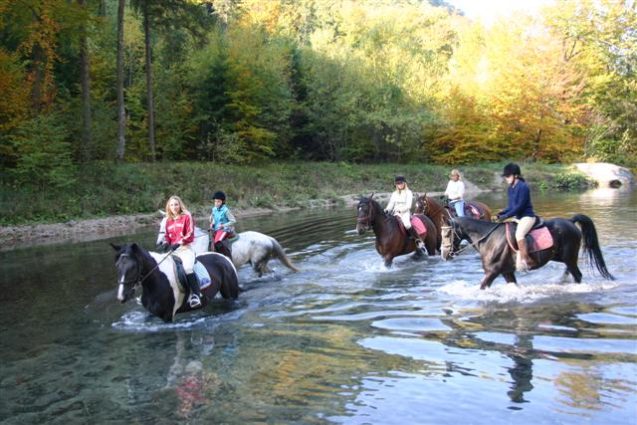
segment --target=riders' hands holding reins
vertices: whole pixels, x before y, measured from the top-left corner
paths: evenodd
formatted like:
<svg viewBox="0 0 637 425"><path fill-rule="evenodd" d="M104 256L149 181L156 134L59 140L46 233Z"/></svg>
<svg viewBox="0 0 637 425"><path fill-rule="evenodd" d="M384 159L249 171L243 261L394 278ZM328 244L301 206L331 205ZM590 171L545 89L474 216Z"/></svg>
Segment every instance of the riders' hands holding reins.
<svg viewBox="0 0 637 425"><path fill-rule="evenodd" d="M157 251L160 252L165 253L172 252L178 249L181 245L177 243L175 244L169 244L165 242L161 242L156 245Z"/></svg>

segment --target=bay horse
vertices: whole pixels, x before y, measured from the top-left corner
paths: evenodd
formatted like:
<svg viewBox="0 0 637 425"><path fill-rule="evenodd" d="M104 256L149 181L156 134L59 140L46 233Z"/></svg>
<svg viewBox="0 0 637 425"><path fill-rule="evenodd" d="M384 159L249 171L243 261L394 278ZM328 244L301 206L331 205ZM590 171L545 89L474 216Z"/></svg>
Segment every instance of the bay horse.
<svg viewBox="0 0 637 425"><path fill-rule="evenodd" d="M234 265L237 269L249 262L259 277L266 273L273 272L268 266L268 262L272 259L277 259L285 266L294 272L300 271L293 265L280 244L275 238L259 232L253 231L246 231L237 234L236 240L231 243L231 259ZM192 245L197 254L209 252L209 242L208 233L195 226L195 239ZM162 242L164 238L166 217L160 223L160 230L157 239L157 243Z"/></svg>
<svg viewBox="0 0 637 425"><path fill-rule="evenodd" d="M439 235L437 247L440 249L441 243L442 227L448 225L450 219L456 217L456 213L455 208L444 205L434 198L425 194L416 197L415 214L423 214L431 219L435 225ZM473 214L473 218L482 220L491 221L492 214L490 208L484 203L476 201L465 201L465 210L469 209Z"/></svg>
<svg viewBox="0 0 637 425"><path fill-rule="evenodd" d="M189 294L188 285L181 285L178 280L174 262L171 253L163 254L147 251L136 243L131 243L120 246L111 244L117 253L115 259L118 282L118 291L117 298L123 304L133 296L137 287L141 287L141 303L152 314L160 318L165 322L172 322L176 314L193 310L186 301ZM213 253L206 253L197 256L197 260L206 270L211 278L209 286L202 286L201 293L202 309L219 291L224 299L236 299L240 291L236 269L230 260L221 254Z"/></svg>
<svg viewBox="0 0 637 425"><path fill-rule="evenodd" d="M405 232L399 219L390 214L385 213L383 209L378 202L373 200L373 194L369 197L361 197L357 207L357 222L356 229L359 235L361 235L371 228L374 231L376 238L375 246L378 253L383 257L386 267L391 267L393 260L396 256L404 255L416 250L416 256L421 256L422 252L418 249L414 240ZM418 215L418 217L423 223L427 231L426 236L424 241L426 250L429 256L435 255L436 251L438 234L435 226L429 218L423 215Z"/></svg>
<svg viewBox="0 0 637 425"><path fill-rule="evenodd" d="M443 230L441 252L442 258L446 260L458 254L461 239L467 240L480 254L485 275L480 283L480 288L485 289L490 286L496 277L502 274L507 283L517 283L515 275L515 258L516 252L507 241L506 228L506 223L495 223L464 217L458 217L450 221L450 226L446 226ZM553 239L553 246L549 248L529 254L536 263L531 269L540 268L550 261L563 262L566 266L565 275L571 274L577 283L581 282L582 274L578 266L578 258L580 247L582 243L591 265L594 265L603 277L610 280L615 279L607 269L600 247L595 226L591 218L582 214L576 214L571 219L559 218L544 221ZM581 229L577 227L576 223L580 225Z"/></svg>

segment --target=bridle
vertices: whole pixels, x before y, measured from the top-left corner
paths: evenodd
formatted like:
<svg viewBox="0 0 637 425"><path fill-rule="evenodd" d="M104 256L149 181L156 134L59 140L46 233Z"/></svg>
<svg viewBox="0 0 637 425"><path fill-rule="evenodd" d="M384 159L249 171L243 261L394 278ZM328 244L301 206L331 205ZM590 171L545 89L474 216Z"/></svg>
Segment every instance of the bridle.
<svg viewBox="0 0 637 425"><path fill-rule="evenodd" d="M372 200L370 199L369 199L364 202L362 200L359 204L359 209L360 211L361 204L364 203L366 204L368 208L368 212L367 216L360 218L362 217L357 217L357 223L364 226L368 229L371 227L371 223L373 216L372 217L373 211L373 206L370 201Z"/></svg>
<svg viewBox="0 0 637 425"><path fill-rule="evenodd" d="M165 255L147 274L142 277L141 262L136 260L135 262L137 271L136 274L136 278L131 280L126 281L126 280L120 283L126 286L132 285L134 287L142 284L159 266L159 265L171 255L173 251L171 251ZM122 257L127 257L132 258L128 253L123 253L119 255L118 261Z"/></svg>

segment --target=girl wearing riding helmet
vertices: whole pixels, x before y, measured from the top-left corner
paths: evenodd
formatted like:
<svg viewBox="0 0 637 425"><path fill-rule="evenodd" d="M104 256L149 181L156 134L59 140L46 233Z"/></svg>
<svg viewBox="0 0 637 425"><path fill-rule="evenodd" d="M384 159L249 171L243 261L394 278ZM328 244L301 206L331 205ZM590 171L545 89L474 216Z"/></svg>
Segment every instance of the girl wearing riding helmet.
<svg viewBox="0 0 637 425"><path fill-rule="evenodd" d="M533 226L536 219L531 200L530 190L525 180L522 176L520 167L514 163L509 163L504 167L502 175L508 184L508 207L497 214L498 220L503 220L512 216L517 223L517 228L515 234L519 249L515 268L519 271L525 271L535 266L535 262L530 258L526 241L526 236Z"/></svg>
<svg viewBox="0 0 637 425"><path fill-rule="evenodd" d="M463 198L465 191L465 187L464 183L461 178L459 170L453 169L450 174L450 180L448 184L444 194L448 197L449 201L449 205L454 207L457 216L462 218L465 214L464 213L465 202Z"/></svg>
<svg viewBox="0 0 637 425"><path fill-rule="evenodd" d="M391 195L388 203L385 209L385 213L391 213L401 220L406 230L414 240L419 249L424 249L424 244L418 235L415 229L412 228L411 219L411 209L413 201L413 192L408 188L406 180L403 176L395 176L395 184L396 190Z"/></svg>
<svg viewBox="0 0 637 425"><path fill-rule="evenodd" d="M164 239L161 245L169 249L182 260L182 263L187 276L187 281L191 291L188 301L190 308L196 308L201 306L201 294L197 277L194 272L195 253L191 245L194 240L194 231L195 225L192 216L181 199L177 196L172 196L168 199L165 210L166 212L165 229L163 223L159 233L165 230Z"/></svg>
<svg viewBox="0 0 637 425"><path fill-rule="evenodd" d="M218 243L222 241L230 234L234 232L233 226L236 222L236 219L226 204L226 196L224 192L219 191L214 193L213 198L214 206L211 213L210 220L210 225L213 235L213 246L216 247Z"/></svg>

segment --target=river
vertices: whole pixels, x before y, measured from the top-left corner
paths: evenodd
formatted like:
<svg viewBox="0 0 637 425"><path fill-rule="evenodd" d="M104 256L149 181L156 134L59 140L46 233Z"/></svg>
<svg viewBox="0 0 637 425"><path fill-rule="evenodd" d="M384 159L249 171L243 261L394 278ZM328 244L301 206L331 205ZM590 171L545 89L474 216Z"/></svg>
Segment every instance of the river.
<svg viewBox="0 0 637 425"><path fill-rule="evenodd" d="M419 262L402 256L387 270L373 247L373 234L356 235L354 208L294 212L242 220L240 230L256 230L277 237L301 272L293 273L274 260L275 273L258 279L248 266L239 270L244 291L236 302L216 301L204 311L181 316L171 325L151 317L134 301L122 305L115 301L116 281L113 249L106 243L135 241L152 248L155 229L124 238L19 249L0 253L0 335L0 422L4 424L174 424L180 422L195 424L510 424L637 424L637 192L601 189L577 194L533 194L536 211L547 217L585 213L594 219L608 268L618 280L605 281L580 259L584 283L560 282L564 266L554 262L537 271L518 275L520 286L506 285L501 277L485 292L477 287L483 272L475 250L446 263L436 256ZM506 203L502 193L477 198L496 208Z"/></svg>

